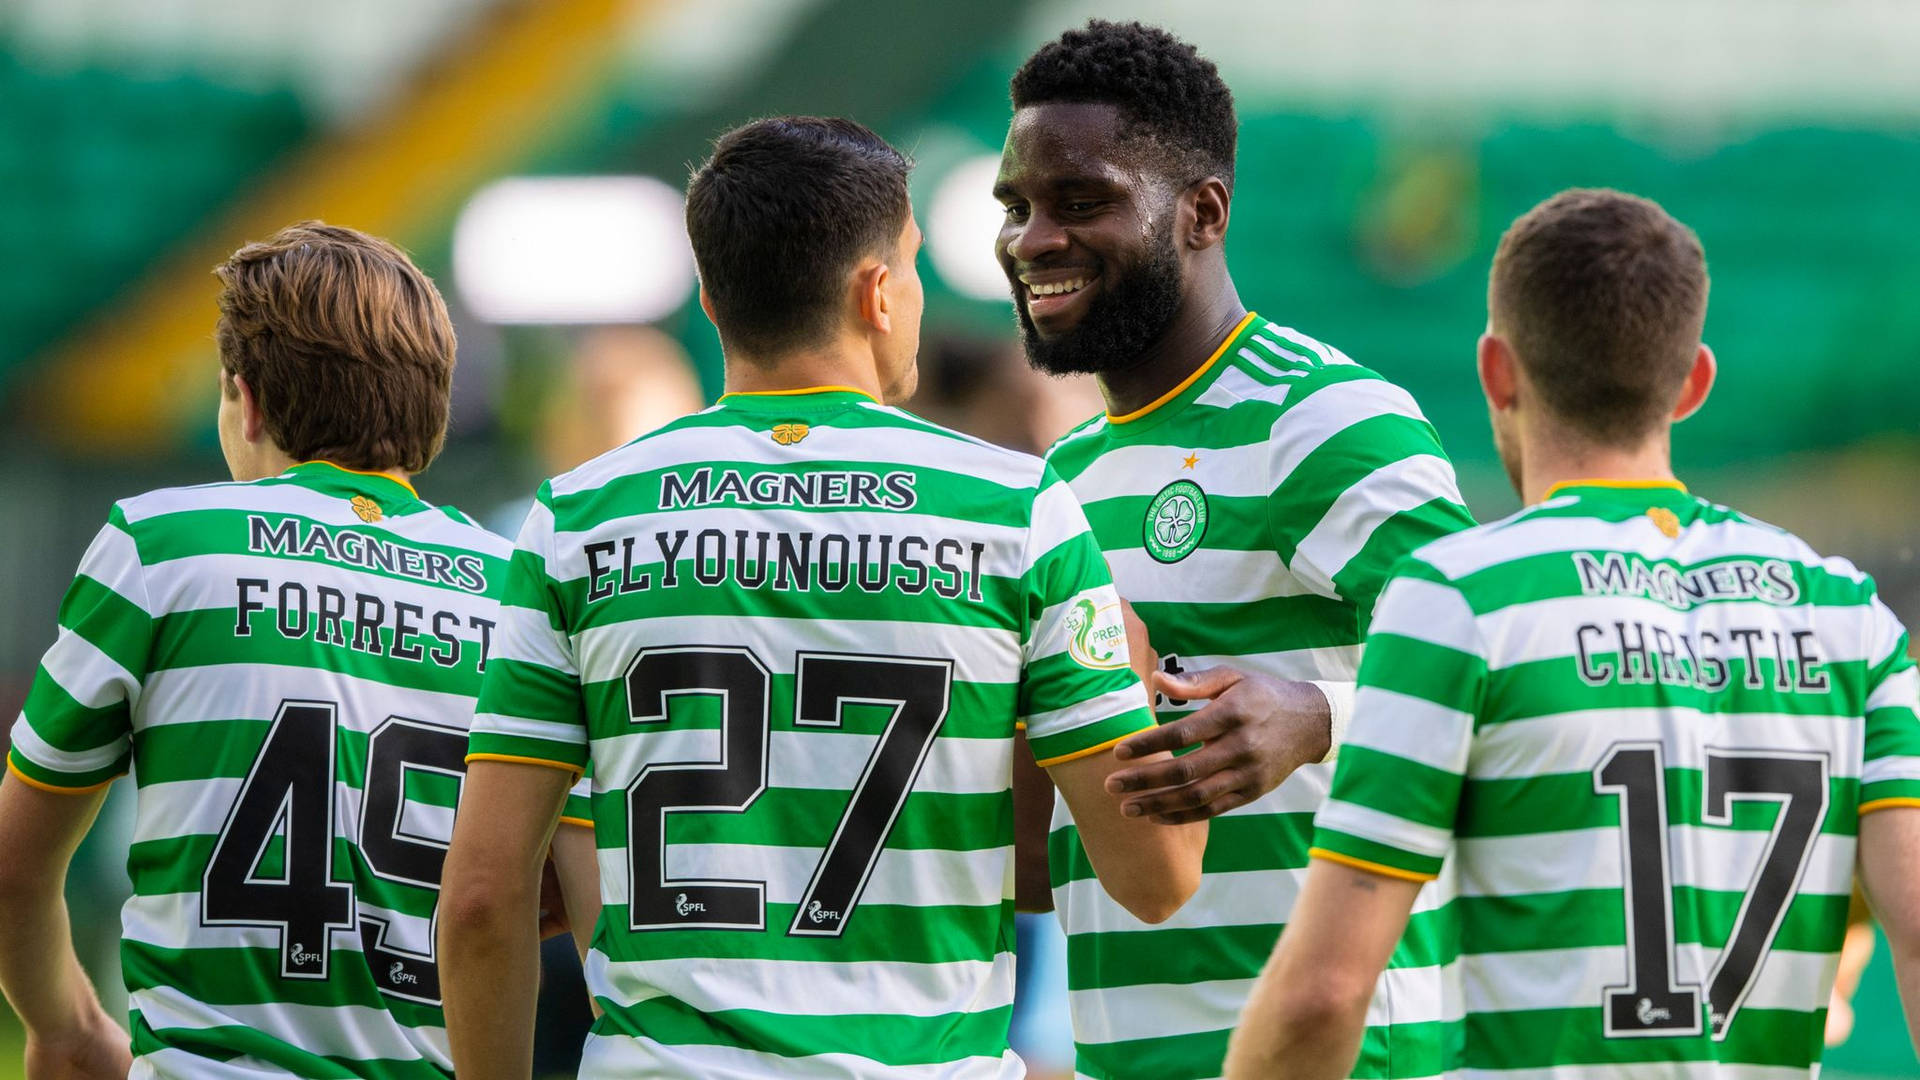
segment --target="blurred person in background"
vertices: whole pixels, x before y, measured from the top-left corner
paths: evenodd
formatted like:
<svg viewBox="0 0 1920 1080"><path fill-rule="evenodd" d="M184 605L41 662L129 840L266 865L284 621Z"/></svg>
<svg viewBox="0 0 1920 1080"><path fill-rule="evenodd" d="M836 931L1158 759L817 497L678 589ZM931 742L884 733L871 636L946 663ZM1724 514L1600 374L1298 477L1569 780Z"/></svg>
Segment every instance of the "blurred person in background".
<svg viewBox="0 0 1920 1080"><path fill-rule="evenodd" d="M499 641L475 722L469 787L456 823L440 937L446 951L452 1041L462 1080L526 1076L538 855L573 774L592 766L605 902L587 975L605 1014L594 1024L580 1074L746 1080L778 1075L1012 1077L1022 1069L1006 1043L1013 974L1007 882L1011 868L1011 762L1019 723L1080 821L1109 888L1143 918L1165 919L1197 882L1207 825L1166 828L1124 818L1104 788L1113 742L1152 723L1108 574L1072 494L1038 459L989 446L882 404L913 393L923 297L905 158L862 125L836 118L780 117L728 131L689 184L686 214L705 308L722 337L728 390L719 403L544 484L516 548Z"/></svg>
<svg viewBox="0 0 1920 1080"><path fill-rule="evenodd" d="M220 267L218 437L234 482L159 490L115 503L60 608L60 636L46 655L13 736L0 812L0 981L27 1028L29 1076L231 1078L341 1076L443 1080L450 1072L431 924L471 716L511 547L458 512L421 501L411 481L442 449L455 353L454 331L435 285L387 241L311 221L240 249ZM104 1014L73 953L62 888L71 856L113 780L137 766L138 804L121 956L130 994L132 1041ZM565 923L548 874L549 929Z"/></svg>
<svg viewBox="0 0 1920 1080"><path fill-rule="evenodd" d="M1091 887L1092 867L1072 821L1056 812L1050 837L1031 827L1020 839L1023 884L1048 881L1068 939L1078 1071L1101 1080L1194 1080L1218 1075L1234 1021L1288 913L1305 869L1312 814L1325 799L1371 609L1392 565L1408 551L1472 523L1437 435L1408 393L1314 338L1246 311L1225 261L1237 135L1233 98L1212 63L1162 29L1096 20L1041 47L1011 79L1014 112L994 193L1006 209L997 244L1030 362L1044 373L1094 373L1107 409L1055 444L1048 460L1080 497L1119 586L1164 654L1158 727L1119 744L1122 760L1198 746L1180 757L1120 769L1109 781L1130 814L1173 825L1219 816L1196 898L1165 927L1148 927ZM1429 1076L1446 1067L1437 966L1430 945L1441 938L1439 889L1423 899L1431 925L1394 959L1398 977L1382 984L1378 1026L1370 1030L1362 1068L1368 1076ZM1046 906L1027 888L1022 907Z"/></svg>
<svg viewBox="0 0 1920 1080"><path fill-rule="evenodd" d="M1315 830L1312 865L1298 905L1236 1031L1226 1071L1234 1080L1333 1080L1351 1075L1372 992L1423 885L1450 863L1475 895L1458 899L1457 1012L1464 1013L1462 1066L1471 1072L1623 1078L1656 1075L1816 1076L1855 871L1889 938L1911 1033L1920 1029L1920 680L1906 632L1864 573L1785 532L1687 492L1672 471L1671 428L1705 403L1717 364L1701 337L1709 291L1700 240L1653 202L1611 190L1562 191L1510 226L1494 257L1477 360L1498 451L1525 509L1501 521L1428 544L1403 562L1384 591L1368 639L1348 747Z"/></svg>

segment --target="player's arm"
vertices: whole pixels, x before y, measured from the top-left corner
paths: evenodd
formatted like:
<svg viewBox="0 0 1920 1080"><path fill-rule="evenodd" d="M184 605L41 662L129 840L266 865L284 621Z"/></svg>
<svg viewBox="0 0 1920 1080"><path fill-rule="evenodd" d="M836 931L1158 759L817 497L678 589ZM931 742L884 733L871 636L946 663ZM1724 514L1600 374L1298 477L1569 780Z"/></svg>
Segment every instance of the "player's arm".
<svg viewBox="0 0 1920 1080"><path fill-rule="evenodd" d="M584 777L575 783L565 801L551 848L550 857L559 891L559 901L580 958L585 960L601 907L597 846L590 809L590 780Z"/></svg>
<svg viewBox="0 0 1920 1080"><path fill-rule="evenodd" d="M442 882L438 934L449 1042L461 1080L507 1077L523 1080L531 1072L534 1005L537 993L542 872L571 786L588 765L588 744L580 676L573 652L563 586L554 578L552 492L543 484L520 535L507 574L498 624L469 737L468 768ZM569 839L560 839L560 864L577 871ZM588 834L592 831L567 825L568 833Z"/></svg>
<svg viewBox="0 0 1920 1080"><path fill-rule="evenodd" d="M132 1065L127 1036L105 1012L74 951L64 889L71 857L104 801L104 787L76 793L43 790L28 783L16 771L0 783L0 850L7 853L0 867L0 987L27 1030L26 1060L29 1076L124 1078Z"/></svg>
<svg viewBox="0 0 1920 1080"><path fill-rule="evenodd" d="M1253 990L1231 1040L1224 1071L1228 1080L1340 1080L1348 1076L1359 1052L1368 1006L1380 975L1405 928L1421 883L1321 859L1314 859L1288 925Z"/></svg>
<svg viewBox="0 0 1920 1080"><path fill-rule="evenodd" d="M1473 525L1437 435L1406 392L1380 379L1322 379L1278 422L1270 448L1280 482L1268 499L1268 515L1276 551L1302 583L1324 597L1352 605L1358 627L1365 632L1382 589L1401 558L1434 539ZM1337 754L1353 708L1354 683L1335 680L1286 681L1221 666L1176 676L1156 673L1155 686L1169 697L1209 701L1208 705L1173 724L1120 745L1123 760L1193 745L1201 748L1155 767L1131 766L1115 778L1115 791L1132 794L1127 803L1170 823L1214 816L1259 799L1303 764L1329 760Z"/></svg>
<svg viewBox="0 0 1920 1080"><path fill-rule="evenodd" d="M1290 922L1258 983L1232 1042L1229 1077L1345 1077L1356 1058L1370 995L1408 921L1422 882L1436 876L1448 851L1486 676L1485 649L1467 600L1443 576L1419 560L1410 560L1384 593L1362 665L1350 740L1339 761L1329 799L1317 816L1311 868Z"/></svg>
<svg viewBox="0 0 1920 1080"><path fill-rule="evenodd" d="M126 1035L106 1016L74 953L63 888L72 854L98 812L106 786L129 769L131 706L146 672L152 637L151 607L137 546L122 510L117 505L85 554L60 608L58 637L43 658L12 736L5 781L0 783L0 986L27 1028L30 1076L124 1077L131 1064Z"/></svg>
<svg viewBox="0 0 1920 1080"><path fill-rule="evenodd" d="M1870 600L1873 624L1865 730L1865 756L1861 778L1858 853L1860 883L1888 940L1911 1037L1920 1045L1920 671L1908 654L1908 636L1885 605L1876 598Z"/></svg>
<svg viewBox="0 0 1920 1080"><path fill-rule="evenodd" d="M447 1028L457 1074L465 1080L526 1077L532 1069L534 1011L539 982L539 941L541 874L572 776L568 771L539 765L482 759L470 762L442 880L437 934Z"/></svg>
<svg viewBox="0 0 1920 1080"><path fill-rule="evenodd" d="M1198 888L1207 831L1204 822L1170 828L1156 826L1149 818L1125 816L1105 787L1118 763L1111 750L1116 742L1153 724L1150 698L1133 666L1131 636L1140 640L1143 663L1152 661L1143 626L1122 605L1078 502L1048 467L1034 503L1023 572L1029 619L1019 705L1032 755L1048 773L1068 807L1097 877L1110 896L1143 922L1158 923L1170 917Z"/></svg>
<svg viewBox="0 0 1920 1080"><path fill-rule="evenodd" d="M1015 902L1017 912L1042 913L1053 910L1048 849L1055 788L1046 771L1035 762L1025 735L1023 730L1015 736L1012 781L1015 835Z"/></svg>

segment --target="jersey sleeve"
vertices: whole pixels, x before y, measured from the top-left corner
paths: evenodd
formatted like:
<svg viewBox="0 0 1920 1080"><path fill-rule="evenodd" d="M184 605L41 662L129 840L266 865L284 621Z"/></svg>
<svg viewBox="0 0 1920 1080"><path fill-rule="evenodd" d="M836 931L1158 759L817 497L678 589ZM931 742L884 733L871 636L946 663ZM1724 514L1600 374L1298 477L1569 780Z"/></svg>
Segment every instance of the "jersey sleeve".
<svg viewBox="0 0 1920 1080"><path fill-rule="evenodd" d="M588 743L583 692L563 602L563 583L554 578L555 528L550 487L543 485L522 529L508 570L494 652L485 671L469 741L468 761L487 760L546 765L581 773L587 763Z"/></svg>
<svg viewBox="0 0 1920 1080"><path fill-rule="evenodd" d="M1860 814L1897 806L1920 806L1920 673L1909 653L1909 635L1894 615L1877 596L1871 599L1864 756L1859 808Z"/></svg>
<svg viewBox="0 0 1920 1080"><path fill-rule="evenodd" d="M1044 768L1095 753L1154 725L1145 690L1130 664L1119 598L1102 554L1073 493L1049 465L1044 468L1030 517L1022 573L1028 627L1023 644L1018 707L1035 760Z"/></svg>
<svg viewBox="0 0 1920 1080"><path fill-rule="evenodd" d="M560 819L562 823L590 828L594 825L591 812L591 789L592 775L591 762L570 790L563 806Z"/></svg>
<svg viewBox="0 0 1920 1080"><path fill-rule="evenodd" d="M1367 629L1378 597L1394 567L1409 553L1442 536L1475 525L1460 496L1454 471L1435 431L1406 391L1382 379L1372 376L1326 383L1283 413L1273 432L1277 485L1267 502L1278 552L1301 582L1321 595L1354 605L1360 631Z"/></svg>
<svg viewBox="0 0 1920 1080"><path fill-rule="evenodd" d="M1422 561L1409 560L1383 592L1359 673L1355 710L1335 774L1330 797L1317 815L1313 855L1395 877L1424 881L1438 874L1451 842L1474 731L1487 680L1486 652L1467 600L1455 586Z"/></svg>
<svg viewBox="0 0 1920 1080"><path fill-rule="evenodd" d="M122 509L117 506L86 552L59 609L57 638L43 658L22 711L12 730L8 769L26 783L48 790L80 792L100 787L127 772L131 755L131 713L147 672L154 621L136 544Z"/></svg>

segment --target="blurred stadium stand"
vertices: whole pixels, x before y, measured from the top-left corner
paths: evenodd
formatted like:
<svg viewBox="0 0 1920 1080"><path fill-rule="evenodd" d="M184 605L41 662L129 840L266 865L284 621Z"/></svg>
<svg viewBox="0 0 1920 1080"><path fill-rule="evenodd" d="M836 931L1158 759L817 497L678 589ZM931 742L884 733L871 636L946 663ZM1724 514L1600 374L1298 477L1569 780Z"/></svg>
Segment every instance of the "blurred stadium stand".
<svg viewBox="0 0 1920 1080"><path fill-rule="evenodd" d="M0 501L0 610L0 707L10 716L51 633L58 593L110 500L149 486L223 476L212 436L212 264L241 241L313 215L391 235L416 253L453 302L462 340L453 441L422 487L429 498L483 512L531 490L548 401L583 329L484 323L463 307L454 271L453 228L473 192L506 175L647 174L677 187L714 133L746 117L774 112L849 113L916 155L915 202L930 234L928 336L1007 342L1012 322L986 259L997 209L976 182L1004 134L1007 77L1034 44L1093 14L1166 23L1218 60L1239 101L1243 128L1230 255L1245 300L1403 382L1438 424L1482 518L1513 509L1492 451L1471 364L1493 244L1510 218L1561 186L1612 185L1657 198L1701 233L1715 278L1707 332L1723 368L1709 408L1678 430L1677 463L1696 491L1775 520L1872 571L1909 625L1920 621L1913 486L1920 462L1912 373L1920 363L1920 74L1920 6L1867 0L1456 0L1266 0L1061 0L904 4L891 0L65 0L0 0ZM1862 996L1859 1032L1828 1074L1917 1075L1885 982L1884 953ZM686 348L709 395L719 387L719 346L689 292L657 325Z"/></svg>

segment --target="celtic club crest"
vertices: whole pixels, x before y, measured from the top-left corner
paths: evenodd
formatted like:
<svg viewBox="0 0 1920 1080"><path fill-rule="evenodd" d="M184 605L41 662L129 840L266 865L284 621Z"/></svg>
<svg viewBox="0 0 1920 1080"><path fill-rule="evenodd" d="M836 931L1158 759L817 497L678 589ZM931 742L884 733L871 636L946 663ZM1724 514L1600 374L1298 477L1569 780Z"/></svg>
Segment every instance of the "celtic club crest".
<svg viewBox="0 0 1920 1080"><path fill-rule="evenodd" d="M1200 544L1207 527L1209 514L1205 493L1196 483L1185 479L1172 482L1158 492L1147 506L1144 522L1144 540L1147 550L1156 560L1167 563L1177 562L1189 555Z"/></svg>

